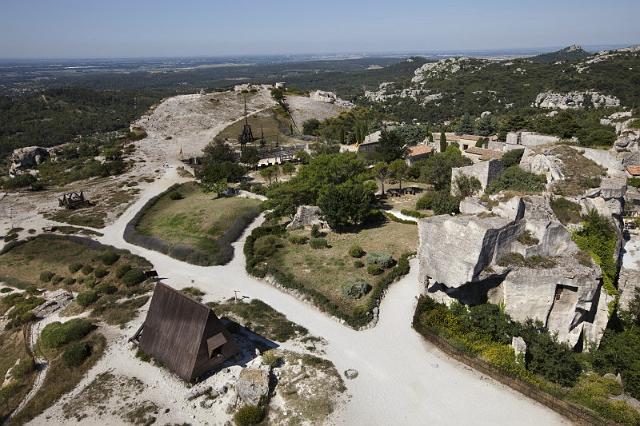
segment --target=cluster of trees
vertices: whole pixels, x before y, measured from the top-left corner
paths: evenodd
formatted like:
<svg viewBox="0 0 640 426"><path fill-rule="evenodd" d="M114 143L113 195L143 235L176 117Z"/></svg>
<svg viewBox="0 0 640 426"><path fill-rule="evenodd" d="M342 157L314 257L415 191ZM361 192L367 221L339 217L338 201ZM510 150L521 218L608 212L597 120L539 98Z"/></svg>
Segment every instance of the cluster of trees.
<svg viewBox="0 0 640 426"><path fill-rule="evenodd" d="M246 172L246 169L239 163L240 159L238 155L230 146L219 140L215 140L205 147L201 166L196 169L196 177L200 179L203 187L212 192L220 192L226 188L228 182L239 182Z"/></svg>
<svg viewBox="0 0 640 426"><path fill-rule="evenodd" d="M358 107L344 112L335 117L328 118L321 123L316 130L316 134L320 135L327 141L331 143L351 144L356 143L361 143L372 130L379 127L380 118L380 114L375 112L371 109Z"/></svg>
<svg viewBox="0 0 640 426"><path fill-rule="evenodd" d="M318 205L322 210L329 225L338 229L349 226L359 225L363 223L373 208L375 201L375 185L370 180L370 175L363 160L352 153L338 153L334 154L322 154L310 159L309 163L301 166L297 175L286 182L275 183L271 185L267 193L269 199L266 203L276 216L292 215L299 205Z"/></svg>
<svg viewBox="0 0 640 426"><path fill-rule="evenodd" d="M4 158L16 148L35 145L49 147L73 141L78 135L85 136L128 128L131 122L147 111L149 107L160 99L158 95L149 92L109 91L97 91L76 87L57 88L18 97L0 96L0 159Z"/></svg>

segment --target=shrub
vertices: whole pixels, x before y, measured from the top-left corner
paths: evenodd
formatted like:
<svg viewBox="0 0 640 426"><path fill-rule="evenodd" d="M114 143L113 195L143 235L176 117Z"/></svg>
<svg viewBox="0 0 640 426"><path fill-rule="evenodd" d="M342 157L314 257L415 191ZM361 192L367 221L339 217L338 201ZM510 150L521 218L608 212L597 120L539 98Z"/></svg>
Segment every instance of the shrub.
<svg viewBox="0 0 640 426"><path fill-rule="evenodd" d="M132 269L131 265L127 264L126 264L119 266L116 270L116 274L115 274L118 279L120 279L128 272Z"/></svg>
<svg viewBox="0 0 640 426"><path fill-rule="evenodd" d="M277 250L283 246L282 241L280 238L274 235L267 235L257 239L254 244L254 249L255 255L265 258L272 256Z"/></svg>
<svg viewBox="0 0 640 426"><path fill-rule="evenodd" d="M9 287L4 287L0 289L0 293L9 293L13 291L13 289Z"/></svg>
<svg viewBox="0 0 640 426"><path fill-rule="evenodd" d="M49 271L44 271L40 273L40 281L45 282L50 282L52 278L53 278L55 274L53 272Z"/></svg>
<svg viewBox="0 0 640 426"><path fill-rule="evenodd" d="M51 323L44 327L40 336L40 340L45 347L50 348L57 348L73 341L79 340L93 330L94 326L90 321L82 318L75 318L64 323L56 322Z"/></svg>
<svg viewBox="0 0 640 426"><path fill-rule="evenodd" d="M364 267L364 263L360 260L355 260L353 263L354 267L356 268L360 268Z"/></svg>
<svg viewBox="0 0 640 426"><path fill-rule="evenodd" d="M366 260L367 265L375 264L384 269L389 268L393 266L395 262L393 258L389 254L385 253L371 253L367 255Z"/></svg>
<svg viewBox="0 0 640 426"><path fill-rule="evenodd" d="M372 286L365 281L360 280L354 283L349 283L344 285L342 289L343 296L352 299L360 299L371 291Z"/></svg>
<svg viewBox="0 0 640 426"><path fill-rule="evenodd" d="M538 193L544 191L546 187L546 177L542 175L538 175L533 173L527 172L517 166L513 166L508 168L495 180L486 188L486 193L493 194L505 190L509 190L527 193Z"/></svg>
<svg viewBox="0 0 640 426"><path fill-rule="evenodd" d="M448 188L441 191L429 191L419 198L416 204L416 209L421 210L432 210L436 215L447 214L453 214L458 212L459 208L460 199L451 195Z"/></svg>
<svg viewBox="0 0 640 426"><path fill-rule="evenodd" d="M634 177L633 178L629 178L626 183L630 186L636 187L636 188L640 187L640 178Z"/></svg>
<svg viewBox="0 0 640 426"><path fill-rule="evenodd" d="M562 224L575 223L579 223L581 219L581 207L580 205L562 197L554 197L550 202L550 206L558 219Z"/></svg>
<svg viewBox="0 0 640 426"><path fill-rule="evenodd" d="M271 367L273 367L280 363L281 359L282 361L282 356L278 355L275 351L271 350L267 351L262 354L262 363Z"/></svg>
<svg viewBox="0 0 640 426"><path fill-rule="evenodd" d="M519 237L518 235L517 241L524 245L529 246L531 246L539 244L539 240L531 234L531 232L527 230L525 230Z"/></svg>
<svg viewBox="0 0 640 426"><path fill-rule="evenodd" d="M54 284L58 284L64 280L64 277L59 275L54 275L51 281Z"/></svg>
<svg viewBox="0 0 640 426"><path fill-rule="evenodd" d="M95 290L96 292L106 294L114 294L118 291L117 287L111 284L105 283L103 283L96 287Z"/></svg>
<svg viewBox="0 0 640 426"><path fill-rule="evenodd" d="M68 268L71 273L75 273L81 269L82 269L83 265L80 263L74 263L70 265L69 266Z"/></svg>
<svg viewBox="0 0 640 426"><path fill-rule="evenodd" d="M371 275L379 275L383 273L383 268L376 264L369 264L367 267L367 273Z"/></svg>
<svg viewBox="0 0 640 426"><path fill-rule="evenodd" d="M311 238L309 242L309 244L313 249L317 249L328 248L328 243L326 239L322 238Z"/></svg>
<svg viewBox="0 0 640 426"><path fill-rule="evenodd" d="M109 273L106 269L102 268L98 267L100 268L96 268L94 272L95 277L100 278L106 277L105 276Z"/></svg>
<svg viewBox="0 0 640 426"><path fill-rule="evenodd" d="M308 239L309 238L305 236L291 235L288 239L292 244L301 245L303 245L307 243Z"/></svg>
<svg viewBox="0 0 640 426"><path fill-rule="evenodd" d="M177 191L173 191L169 194L169 198L172 200L180 200L184 199L184 196L179 192Z"/></svg>
<svg viewBox="0 0 640 426"><path fill-rule="evenodd" d="M68 367L77 367L81 365L91 354L91 347L89 344L82 342L76 342L72 344L63 352L62 357L63 363Z"/></svg>
<svg viewBox="0 0 640 426"><path fill-rule="evenodd" d="M87 275L93 272L94 268L90 265L84 265L81 270L81 272L85 275Z"/></svg>
<svg viewBox="0 0 640 426"><path fill-rule="evenodd" d="M83 292L79 293L76 299L77 303L82 307L86 307L92 304L97 301L98 297L99 297L97 291L91 290L90 290Z"/></svg>
<svg viewBox="0 0 640 426"><path fill-rule="evenodd" d="M247 426L259 424L263 419L265 414L263 408L259 406L246 405L238 409L234 415L234 419L235 423L239 426Z"/></svg>
<svg viewBox="0 0 640 426"><path fill-rule="evenodd" d="M350 247L349 251L349 255L352 257L356 258L360 258L366 254L366 252L358 245L354 245Z"/></svg>
<svg viewBox="0 0 640 426"><path fill-rule="evenodd" d="M319 238L322 237L322 234L318 225L317 224L313 224L311 230L311 237L315 238Z"/></svg>
<svg viewBox="0 0 640 426"><path fill-rule="evenodd" d="M108 251L106 252L100 256L101 261L106 265L109 266L114 264L120 259L120 255L112 251Z"/></svg>
<svg viewBox="0 0 640 426"><path fill-rule="evenodd" d="M415 210L407 209L402 209L401 212L403 215L412 217L420 219L421 218L425 217L425 215Z"/></svg>
<svg viewBox="0 0 640 426"><path fill-rule="evenodd" d="M501 159L503 166L505 169L515 165L518 165L520 162L524 153L524 149L513 149L515 150L510 150L503 154Z"/></svg>
<svg viewBox="0 0 640 426"><path fill-rule="evenodd" d="M137 268L132 268L123 275L122 281L125 285L129 287L137 285L144 281L146 278L144 273L141 269Z"/></svg>
<svg viewBox="0 0 640 426"><path fill-rule="evenodd" d="M136 357L137 358L144 362L149 362L151 361L151 357L139 348L138 348L135 355Z"/></svg>

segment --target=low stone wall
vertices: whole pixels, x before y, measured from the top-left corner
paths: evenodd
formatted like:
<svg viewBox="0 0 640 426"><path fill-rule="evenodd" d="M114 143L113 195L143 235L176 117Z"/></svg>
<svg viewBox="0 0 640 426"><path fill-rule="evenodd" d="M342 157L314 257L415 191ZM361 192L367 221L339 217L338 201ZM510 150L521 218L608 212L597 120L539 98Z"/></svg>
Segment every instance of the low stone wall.
<svg viewBox="0 0 640 426"><path fill-rule="evenodd" d="M463 363L505 385L542 404L555 411L572 421L582 425L591 425L616 424L611 422L607 422L590 412L586 409L555 397L523 381L510 377L490 364L476 357L472 357L449 343L445 339L430 331L426 330L420 330L420 334L427 340L447 355L459 362Z"/></svg>

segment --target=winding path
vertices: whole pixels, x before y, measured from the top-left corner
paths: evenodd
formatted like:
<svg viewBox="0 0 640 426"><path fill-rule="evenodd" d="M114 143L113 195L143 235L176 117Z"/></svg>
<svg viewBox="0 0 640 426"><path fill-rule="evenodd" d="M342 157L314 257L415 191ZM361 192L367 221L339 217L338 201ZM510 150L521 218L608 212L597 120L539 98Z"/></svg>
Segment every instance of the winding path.
<svg viewBox="0 0 640 426"><path fill-rule="evenodd" d="M225 266L201 267L178 261L160 253L129 244L122 238L125 226L148 200L180 180L175 168L171 166L163 176L147 187L140 198L114 223L103 230L104 236L96 238L99 242L128 250L149 260L166 283L177 288L196 286L215 298L231 298L236 290L249 297L261 299L286 315L291 320L307 328L311 333L327 340L327 356L341 372L350 367L359 370L359 377L345 381L352 398L336 415L334 421L339 424L388 425L394 424L411 425L415 424L534 425L569 424L560 415L460 363L453 361L422 339L410 326L417 298L421 291L417 277L417 262L412 260L410 273L390 287L381 305L379 321L375 328L359 332L341 324L313 307L247 274L244 268L245 261L242 251L245 236L261 222L256 221L234 245L236 257Z"/></svg>

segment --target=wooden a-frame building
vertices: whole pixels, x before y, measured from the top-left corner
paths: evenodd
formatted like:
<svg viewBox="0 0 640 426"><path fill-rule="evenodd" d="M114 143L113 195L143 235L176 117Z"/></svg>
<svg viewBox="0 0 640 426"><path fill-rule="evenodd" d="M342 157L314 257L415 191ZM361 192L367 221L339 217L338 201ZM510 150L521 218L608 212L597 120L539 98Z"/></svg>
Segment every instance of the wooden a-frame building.
<svg viewBox="0 0 640 426"><path fill-rule="evenodd" d="M221 322L210 308L177 290L159 282L156 285L147 316L141 328L133 338L139 337L139 344L142 351L154 358L186 381L194 381L203 375L239 352L239 348Z"/></svg>

